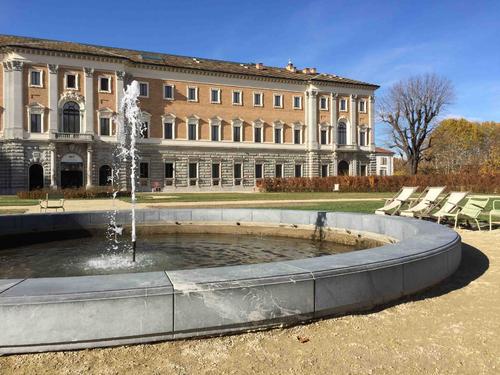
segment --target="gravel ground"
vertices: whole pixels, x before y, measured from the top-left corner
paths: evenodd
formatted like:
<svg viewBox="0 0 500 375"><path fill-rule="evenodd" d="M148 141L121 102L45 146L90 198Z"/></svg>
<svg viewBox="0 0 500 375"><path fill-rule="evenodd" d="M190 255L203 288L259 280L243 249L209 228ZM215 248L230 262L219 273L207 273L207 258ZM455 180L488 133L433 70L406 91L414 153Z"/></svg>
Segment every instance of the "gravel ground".
<svg viewBox="0 0 500 375"><path fill-rule="evenodd" d="M104 349L0 357L0 374L301 374L500 374L500 229L493 232L478 232L462 231L464 244L463 260L459 270L448 280L429 291L365 314L343 316L292 328L199 340L190 340Z"/></svg>

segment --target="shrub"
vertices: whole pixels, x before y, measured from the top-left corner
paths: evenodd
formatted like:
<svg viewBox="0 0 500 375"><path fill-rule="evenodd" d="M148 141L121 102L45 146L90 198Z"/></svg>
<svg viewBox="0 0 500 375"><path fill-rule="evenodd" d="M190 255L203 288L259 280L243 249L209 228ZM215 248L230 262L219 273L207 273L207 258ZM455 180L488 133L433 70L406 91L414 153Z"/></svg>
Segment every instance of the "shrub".
<svg viewBox="0 0 500 375"><path fill-rule="evenodd" d="M333 191L335 183L340 185L340 191L347 192L394 192L399 190L403 186L418 186L422 189L428 186L446 186L448 191L452 190L467 191L478 193L496 193L500 192L500 173L483 174L469 173L441 175L441 174L406 176L341 176L305 178L269 178L263 179L259 187L260 191L273 192L328 192Z"/></svg>
<svg viewBox="0 0 500 375"><path fill-rule="evenodd" d="M96 187L88 189L83 188L61 189L54 190L52 189L44 189L29 191L23 191L17 192L17 197L21 199L45 199L47 194L61 195L66 199L86 199L107 198L111 198L113 192L111 187ZM117 197L130 196L130 191L120 191L117 193Z"/></svg>

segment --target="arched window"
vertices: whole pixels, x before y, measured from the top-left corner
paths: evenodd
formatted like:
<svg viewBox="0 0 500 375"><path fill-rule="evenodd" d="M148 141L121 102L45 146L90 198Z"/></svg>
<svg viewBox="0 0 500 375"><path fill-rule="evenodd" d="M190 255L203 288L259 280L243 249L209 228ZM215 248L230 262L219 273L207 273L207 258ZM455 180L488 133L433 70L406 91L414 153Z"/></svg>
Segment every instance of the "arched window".
<svg viewBox="0 0 500 375"><path fill-rule="evenodd" d="M102 186L106 186L111 185L111 177L112 171L110 166L108 165L104 165L99 168L99 185Z"/></svg>
<svg viewBox="0 0 500 375"><path fill-rule="evenodd" d="M347 136L346 133L346 125L344 122L340 122L338 125L338 144L341 145L346 145Z"/></svg>
<svg viewBox="0 0 500 375"><path fill-rule="evenodd" d="M349 163L344 160L341 160L338 165L338 172L337 170L338 175L348 175L349 173Z"/></svg>
<svg viewBox="0 0 500 375"><path fill-rule="evenodd" d="M80 133L80 106L76 103L71 101L64 104L63 109L63 127L62 131L66 133Z"/></svg>

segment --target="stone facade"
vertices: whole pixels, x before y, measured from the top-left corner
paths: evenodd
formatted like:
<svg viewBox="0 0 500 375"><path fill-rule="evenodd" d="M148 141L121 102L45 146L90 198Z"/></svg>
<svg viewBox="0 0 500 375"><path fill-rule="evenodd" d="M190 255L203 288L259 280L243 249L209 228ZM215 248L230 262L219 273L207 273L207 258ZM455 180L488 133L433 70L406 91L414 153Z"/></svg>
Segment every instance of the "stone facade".
<svg viewBox="0 0 500 375"><path fill-rule="evenodd" d="M148 129L147 136L139 142L141 170L140 189L146 191L156 187L165 190L252 190L257 184L255 164L262 165L262 176L305 177L344 174L377 174L374 138L374 92L378 86L308 70L299 71L290 64L285 68L266 67L261 64L241 64L184 58L182 67L134 61L121 56L114 48L113 57L73 52L75 43L66 49L65 43L54 46L46 40L46 49L33 49L20 38L0 38L0 183L0 194L42 187L94 186L103 184L103 171L112 165L112 156L116 143L116 128L113 122L126 84L132 80L140 81L143 89L140 105ZM189 137L189 126L195 126L194 140ZM214 164L219 164L219 176L213 176ZM167 177L170 162L173 167L173 178ZM189 176L190 163L192 172L196 163L196 176ZM171 124L171 137L165 128ZM171 55L163 55L166 62ZM240 128L238 139L235 128Z"/></svg>

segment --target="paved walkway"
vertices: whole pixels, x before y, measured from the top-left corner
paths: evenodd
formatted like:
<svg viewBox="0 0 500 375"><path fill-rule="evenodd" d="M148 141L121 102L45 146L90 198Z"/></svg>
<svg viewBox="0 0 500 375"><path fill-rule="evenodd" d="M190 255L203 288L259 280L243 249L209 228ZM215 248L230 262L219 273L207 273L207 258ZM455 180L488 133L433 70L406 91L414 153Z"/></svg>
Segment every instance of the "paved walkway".
<svg viewBox="0 0 500 375"><path fill-rule="evenodd" d="M57 353L49 353L0 357L0 374L295 374L299 375L320 374L500 374L500 229L493 232L460 231L464 242L462 263L457 272L446 281L429 291L368 313L329 319L297 327L199 340L185 340L147 345Z"/></svg>

